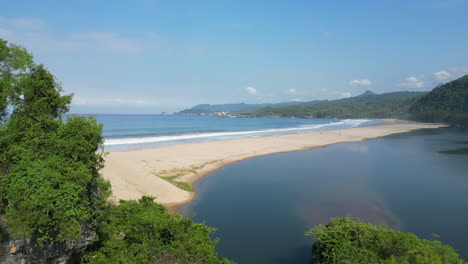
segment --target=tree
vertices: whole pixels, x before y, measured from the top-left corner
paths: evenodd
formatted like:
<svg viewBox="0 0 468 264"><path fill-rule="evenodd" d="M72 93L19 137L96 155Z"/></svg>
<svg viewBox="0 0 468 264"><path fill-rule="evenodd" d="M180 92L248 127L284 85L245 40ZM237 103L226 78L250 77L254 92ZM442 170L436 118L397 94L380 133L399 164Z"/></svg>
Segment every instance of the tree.
<svg viewBox="0 0 468 264"><path fill-rule="evenodd" d="M354 219L347 217L341 218L332 218L327 225L319 225L305 234L317 239L312 248L313 259L316 263L325 264L357 264L361 263L376 264L464 264L465 262L458 258L458 254L449 246L442 245L440 241L432 241L420 239L411 233L407 233L397 232L389 228L382 226L376 226L362 222L358 219Z"/></svg>
<svg viewBox="0 0 468 264"><path fill-rule="evenodd" d="M85 253L81 260L85 263L107 264L120 263L191 263L195 264L230 263L227 259L218 257L214 250L217 242L210 239L209 234L214 230L202 224L193 223L190 219L181 218L177 216L169 215L166 209L161 205L155 203L151 197L144 197L138 201L120 201L119 205L112 206L105 221L98 230L99 239L94 248Z"/></svg>
<svg viewBox="0 0 468 264"><path fill-rule="evenodd" d="M13 93L18 86L18 84L33 65L32 55L27 52L23 47L12 44L8 44L7 40L0 39L0 122L5 118L9 95Z"/></svg>
<svg viewBox="0 0 468 264"><path fill-rule="evenodd" d="M5 41L0 42L2 58L1 64L3 109L9 108L13 111L0 130L0 214L4 214L8 224L10 237L30 238L41 244L73 238L78 238L83 230L93 225L101 212L100 208L106 205L97 185L105 186L98 173L103 161L97 151L101 148L103 140L101 134L102 126L98 124L94 118L72 117L65 122L61 118L68 110L72 95L61 95L62 90L55 78L43 65L34 65L30 56L24 49L14 45L7 45Z"/></svg>

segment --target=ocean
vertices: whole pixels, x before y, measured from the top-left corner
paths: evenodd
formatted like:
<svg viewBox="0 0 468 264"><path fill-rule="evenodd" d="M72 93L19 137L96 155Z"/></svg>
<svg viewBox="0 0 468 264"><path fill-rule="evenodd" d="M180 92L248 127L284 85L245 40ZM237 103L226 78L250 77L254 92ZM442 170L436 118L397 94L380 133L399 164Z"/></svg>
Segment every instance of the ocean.
<svg viewBox="0 0 468 264"><path fill-rule="evenodd" d="M232 139L294 133L322 130L328 130L375 125L382 121L362 119L312 119L290 118L241 118L231 117L221 118L214 116L190 116L168 115L131 115L97 114L95 116L99 123L103 123L104 151L110 151L178 144L228 139Z"/></svg>

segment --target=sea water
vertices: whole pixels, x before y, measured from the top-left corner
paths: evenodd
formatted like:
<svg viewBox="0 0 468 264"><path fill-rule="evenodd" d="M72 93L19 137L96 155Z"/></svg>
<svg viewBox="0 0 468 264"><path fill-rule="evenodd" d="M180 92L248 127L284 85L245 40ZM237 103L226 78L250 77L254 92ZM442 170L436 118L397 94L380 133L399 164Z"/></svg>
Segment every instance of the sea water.
<svg viewBox="0 0 468 264"><path fill-rule="evenodd" d="M362 119L345 120L339 119L313 119L291 118L239 118L231 117L221 118L214 116L190 116L168 115L106 115L100 114L95 116L99 123L103 124L104 147L106 151L120 150L136 148L149 147L216 140L231 139L304 132L311 131L339 129L375 125L381 121Z"/></svg>

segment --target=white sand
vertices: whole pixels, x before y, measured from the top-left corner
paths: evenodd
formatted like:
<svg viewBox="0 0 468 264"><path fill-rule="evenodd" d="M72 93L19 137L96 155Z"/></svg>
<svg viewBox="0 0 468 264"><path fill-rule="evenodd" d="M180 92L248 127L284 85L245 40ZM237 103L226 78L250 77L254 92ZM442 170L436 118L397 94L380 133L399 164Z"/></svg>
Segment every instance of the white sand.
<svg viewBox="0 0 468 264"><path fill-rule="evenodd" d="M338 130L320 131L293 134L208 142L167 146L111 152L105 156L105 166L102 170L103 177L112 183L113 201L120 200L138 199L144 195L156 197L156 201L168 206L179 205L191 201L196 193L183 190L158 176L171 176L176 181L192 184L198 179L209 173L230 163L257 156L283 152L296 151L321 147L335 143L357 141L425 128L436 128L446 126L442 124L417 123L397 120L385 120L384 124L370 127L351 128Z"/></svg>

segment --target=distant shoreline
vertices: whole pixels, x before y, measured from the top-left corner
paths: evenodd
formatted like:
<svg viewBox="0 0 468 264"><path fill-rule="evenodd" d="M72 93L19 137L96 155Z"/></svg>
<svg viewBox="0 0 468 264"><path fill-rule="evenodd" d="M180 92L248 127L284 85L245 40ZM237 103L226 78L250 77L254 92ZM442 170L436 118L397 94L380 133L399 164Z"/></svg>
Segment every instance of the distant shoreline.
<svg viewBox="0 0 468 264"><path fill-rule="evenodd" d="M299 133L294 134L276 135L248 138L223 140L155 147L116 151L105 154L105 165L101 172L104 178L110 181L112 185L112 201L138 199L144 195L156 197L156 201L168 207L175 207L192 201L196 195L196 191L189 191L197 180L212 172L229 164L253 157L285 152L299 151L322 147L337 143L358 141L385 136L390 134L407 132L419 129L445 127L445 124L418 123L414 122L390 119L385 119L383 124L373 126Z"/></svg>

